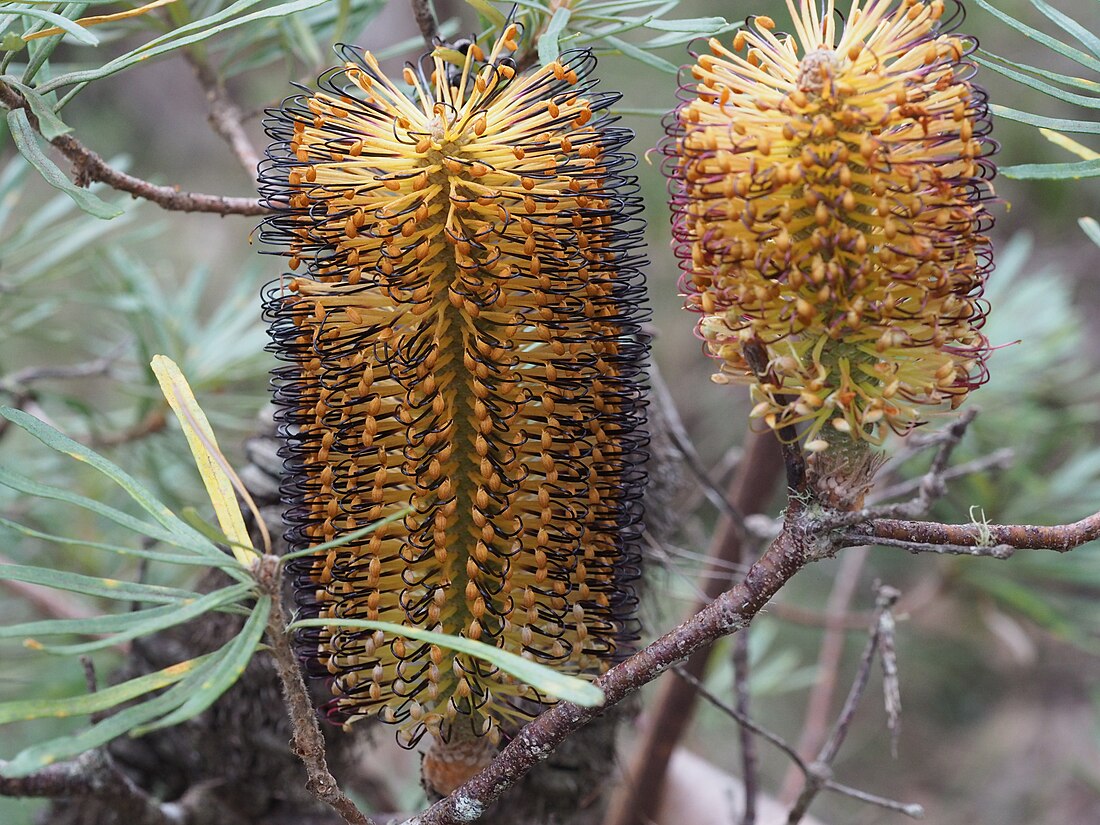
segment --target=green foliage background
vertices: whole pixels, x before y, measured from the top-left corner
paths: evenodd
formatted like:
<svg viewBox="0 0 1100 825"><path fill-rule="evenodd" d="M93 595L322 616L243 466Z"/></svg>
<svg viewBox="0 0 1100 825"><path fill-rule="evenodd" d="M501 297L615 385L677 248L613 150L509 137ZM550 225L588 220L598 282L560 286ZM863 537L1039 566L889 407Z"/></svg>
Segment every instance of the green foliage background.
<svg viewBox="0 0 1100 825"><path fill-rule="evenodd" d="M257 256L251 218L170 213L99 186L74 191L55 175L68 166L52 152L53 170L27 145L43 145L16 117L0 128L0 403L18 405L127 468L175 511L205 500L182 438L169 420L147 362L157 352L180 363L234 463L265 407L271 358L259 316L259 288L280 273L278 260ZM1100 755L1097 726L1100 556L1090 547L1068 557L1022 554L1010 562L901 557L896 551L874 550L866 575L911 590L933 583L937 595L903 624L899 643L906 714L899 761L890 761L880 712L869 700L837 772L873 790L923 802L932 822L1049 825L1100 820ZM156 182L217 194L254 195L252 180L206 123L206 101L186 55L213 68L245 111L248 132L262 145L258 114L330 64L330 43L344 39L376 50L394 68L423 48L405 3L374 0L179 0L151 14L22 45L22 31L54 24L39 12L71 19L139 5L135 3L5 3L0 11L0 74L27 91L48 135L71 132L119 167ZM1081 517L1100 508L1100 448L1097 444L1097 260L1100 231L1078 219L1100 215L1100 177L1064 178L1096 170L1025 123L996 119L1003 165L1078 164L1020 172L1064 179L998 180L997 270L990 283L990 339L1006 346L992 358L993 381L973 399L984 410L959 455L960 462L1008 446L1017 453L1011 469L956 481L936 516L966 522L975 506L991 521L1057 522ZM1100 102L1100 4L1095 0L972 0L966 25L989 51L1017 64L987 56L980 76L995 103L1046 119L1096 151ZM668 70L687 60L686 43L755 12L785 16L779 2L578 2L567 17L535 0L523 0L529 27L549 31L538 54L548 60L556 49L589 44L602 53L601 82L624 92L623 117L639 134L633 150L643 157L662 133L655 112L673 106L676 80ZM712 465L744 435L748 409L744 393L712 384L689 318L679 310L662 177L645 156L638 167L648 212L656 356L704 462ZM776 616L763 617L755 629L757 707L765 722L795 738L820 634ZM0 436L0 464L115 506L126 506L123 494L98 474L64 460L13 427ZM76 659L49 657L0 639L0 699L79 694L84 680ZM127 580L139 575L135 560L58 546L0 529L5 560ZM133 541L120 527L53 502L0 490L0 516L105 544ZM648 616L652 632L670 626L690 600L695 561L674 553L672 568L655 572L652 591L672 595ZM818 565L784 591L782 602L822 610L836 566ZM724 767L735 767L728 726L705 715L691 742ZM0 737L0 758L78 724L58 721L8 726ZM445 34L470 31L486 22L467 4L439 3ZM883 814L830 798L819 814L829 822L879 822ZM6 593L0 602L3 625L38 617L35 605ZM143 573L149 583L182 586L193 574L153 563ZM36 804L0 799L0 821L27 822ZM696 532L680 541L699 552L714 515L702 510ZM767 786L774 789L786 765L769 752L765 760ZM1028 763L1043 782L1007 781ZM118 655L107 650L95 656L101 673L109 673ZM712 688L728 691L728 668L711 673ZM873 596L862 586L854 608L867 608ZM901 477L921 471L919 458L899 468ZM89 365L83 377L64 377L72 365ZM1035 30L1011 26L1004 13ZM1076 30L1059 13L1085 24Z"/></svg>

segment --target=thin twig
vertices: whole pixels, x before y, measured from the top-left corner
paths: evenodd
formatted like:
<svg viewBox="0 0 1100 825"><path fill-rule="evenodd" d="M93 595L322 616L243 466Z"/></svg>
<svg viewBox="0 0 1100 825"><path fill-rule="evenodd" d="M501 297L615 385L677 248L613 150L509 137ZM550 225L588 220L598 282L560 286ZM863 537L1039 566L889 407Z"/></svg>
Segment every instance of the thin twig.
<svg viewBox="0 0 1100 825"><path fill-rule="evenodd" d="M754 738L748 729L740 727L740 744L745 803L742 825L755 825L757 814L757 797L759 790L759 762ZM737 712L748 719L749 713L750 693L748 684L750 673L749 644L750 632L748 628L733 638L733 652L734 692Z"/></svg>
<svg viewBox="0 0 1100 825"><path fill-rule="evenodd" d="M855 799L862 802L906 815L914 819L923 819L925 812L922 805L915 803L905 803L863 791L827 778L824 783L823 790L829 791Z"/></svg>
<svg viewBox="0 0 1100 825"><path fill-rule="evenodd" d="M878 546L902 548L913 554L964 555L995 558L1001 560L1006 560L1015 554L1016 548L1008 544L978 545L941 544L882 537L873 538L857 533L846 533L841 537L851 545L860 544L874 544Z"/></svg>
<svg viewBox="0 0 1100 825"><path fill-rule="evenodd" d="M821 748L827 733L833 699L843 658L846 636L842 620L827 625L823 634L817 661L817 677L807 700L804 720L797 747L799 752L809 758ZM843 620L856 592L868 553L867 548L859 548L841 558L826 605L826 615ZM789 803L795 797L799 786L799 775L789 768L782 784L779 799ZM861 629L866 630L867 625L865 621Z"/></svg>
<svg viewBox="0 0 1100 825"><path fill-rule="evenodd" d="M894 605L901 594L893 587L881 586L877 597L874 621L858 667L857 674L833 729L818 754L817 758L811 767L811 775L807 778L802 792L789 813L787 825L797 825L818 793L822 790L831 770L831 765L845 739L869 679L874 657L879 644L882 629L881 616Z"/></svg>
<svg viewBox="0 0 1100 825"><path fill-rule="evenodd" d="M649 372L650 398L654 416L662 422L669 440L695 478L705 498L718 510L726 515L737 529L744 529L745 517L713 479L710 472L704 467L678 412L673 396L657 365L652 364Z"/></svg>
<svg viewBox="0 0 1100 825"><path fill-rule="evenodd" d="M101 434L92 433L88 443L94 448L99 449L110 448L140 440L160 432L166 428L168 420L165 409L161 406L157 406L147 412L140 421L118 432Z"/></svg>
<svg viewBox="0 0 1100 825"><path fill-rule="evenodd" d="M700 478L698 487L687 492L683 500L677 504L683 513L693 513L704 499L709 501L720 513L730 514L729 503L724 494L730 473L739 463L743 456L743 449L738 445L730 447L723 455L709 470L699 461L697 469L685 458L685 463L692 475L698 479L700 470L707 480L705 485ZM765 537L753 524L754 517L745 517L745 525L749 532L761 538ZM777 531L772 531L766 538L772 539ZM680 446L674 444L678 452Z"/></svg>
<svg viewBox="0 0 1100 825"><path fill-rule="evenodd" d="M432 49L437 45L440 39L438 22L432 6L431 0L410 0L414 18L428 48Z"/></svg>
<svg viewBox="0 0 1100 825"><path fill-rule="evenodd" d="M79 658L84 674L86 687L89 693L95 694L98 689L98 680L93 659L89 656L82 654Z"/></svg>
<svg viewBox="0 0 1100 825"><path fill-rule="evenodd" d="M107 375L118 360L128 350L129 342L124 340L104 356L85 362L68 365L46 366L31 366L9 374L0 378L0 389L14 393L17 389L44 380L64 380L93 377Z"/></svg>
<svg viewBox="0 0 1100 825"><path fill-rule="evenodd" d="M262 589L272 600L272 608L268 619L267 636L292 726L294 750L306 767L308 777L307 787L317 798L335 810L348 825L374 825L371 821L341 789L328 769L324 737L298 665L297 659L286 633L286 617L282 604L281 569L278 557L266 555L259 562L256 577Z"/></svg>
<svg viewBox="0 0 1100 825"><path fill-rule="evenodd" d="M795 749L779 736L760 726L736 708L724 702L706 688L702 681L688 672L681 666L677 666L673 670L678 676L692 686L699 696L732 718L741 726L747 730L765 739L787 755L804 776L808 776L810 772L809 766Z"/></svg>
<svg viewBox="0 0 1100 825"><path fill-rule="evenodd" d="M185 50L185 56L194 69L198 81L205 93L209 107L208 121L213 129L228 145L252 181L256 180L260 157L243 126L243 112L229 95L223 81L214 71L207 62L192 50Z"/></svg>
<svg viewBox="0 0 1100 825"><path fill-rule="evenodd" d="M0 391L10 396L9 406L24 411L30 403L37 401L37 394L32 385L42 380L60 380L84 378L108 374L114 364L128 348L128 342L121 342L103 357L86 362L71 365L53 366L32 366L9 374L0 378ZM0 439L6 434L11 422L5 419L0 421Z"/></svg>
<svg viewBox="0 0 1100 825"><path fill-rule="evenodd" d="M809 778L813 771L813 767L807 764L795 749L779 736L755 723L751 718L745 716L710 692L700 681L680 667L676 667L674 672L693 686L702 698L732 718L743 728L765 739L786 754L804 777ZM901 802L869 793L824 777L823 789L886 809L902 813L915 818L921 818L924 812L921 805Z"/></svg>
<svg viewBox="0 0 1100 825"><path fill-rule="evenodd" d="M1009 448L1004 448L987 455L945 470L940 477L944 482L997 469L1007 469L1015 461L1015 452ZM924 477L907 480L876 491L867 499L872 505L911 494L919 489Z"/></svg>
<svg viewBox="0 0 1100 825"><path fill-rule="evenodd" d="M818 761L831 765L844 741L869 678L871 665L880 641L883 626L881 619L883 614L895 605L900 595L899 591L889 586L879 586L876 600L875 619L859 665L857 678L851 688L833 730L818 755Z"/></svg>
<svg viewBox="0 0 1100 825"><path fill-rule="evenodd" d="M86 686L89 693L96 693L98 690L98 679L94 661L91 656L83 655L79 659L84 672ZM94 712L90 715L89 720L93 725L97 724L110 716L112 711L108 709Z"/></svg>
<svg viewBox="0 0 1100 825"><path fill-rule="evenodd" d="M182 191L175 187L157 185L110 167L102 158L70 135L60 135L49 142L74 165L74 181L77 186L87 186L93 182L102 182L115 189L155 203L165 209L175 211L212 213L224 215L241 215L256 216L268 214L269 210L260 204L258 199L201 194ZM28 119L34 128L38 129L38 121L28 109L26 101L20 93L7 84L0 82L0 103L10 110L26 108Z"/></svg>
<svg viewBox="0 0 1100 825"><path fill-rule="evenodd" d="M896 648L896 625L892 609L881 612L879 623L879 657L883 672L883 685L884 701L890 738L892 756L896 759L898 755L898 746L901 730L901 700Z"/></svg>

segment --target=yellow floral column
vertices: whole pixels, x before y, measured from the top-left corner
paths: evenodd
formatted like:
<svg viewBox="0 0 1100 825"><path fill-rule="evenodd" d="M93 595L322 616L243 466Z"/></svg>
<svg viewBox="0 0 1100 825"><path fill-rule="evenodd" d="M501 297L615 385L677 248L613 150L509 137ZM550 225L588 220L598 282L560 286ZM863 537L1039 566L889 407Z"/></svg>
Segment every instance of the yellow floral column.
<svg viewBox="0 0 1100 825"><path fill-rule="evenodd" d="M888 429L904 433L937 411L955 408L986 379L983 284L993 265L989 239L993 143L985 92L973 84L972 41L951 32L941 0L854 0L841 23L831 0L819 17L817 0L788 1L795 31L779 35L770 17L754 17L728 48L713 38L690 72L664 146L685 305L702 316L698 328L707 350L722 365L714 380L751 383L755 416L775 430L797 424L806 449L814 453L846 440L880 443ZM744 348L750 342L765 349L767 368L758 376L747 365Z"/></svg>

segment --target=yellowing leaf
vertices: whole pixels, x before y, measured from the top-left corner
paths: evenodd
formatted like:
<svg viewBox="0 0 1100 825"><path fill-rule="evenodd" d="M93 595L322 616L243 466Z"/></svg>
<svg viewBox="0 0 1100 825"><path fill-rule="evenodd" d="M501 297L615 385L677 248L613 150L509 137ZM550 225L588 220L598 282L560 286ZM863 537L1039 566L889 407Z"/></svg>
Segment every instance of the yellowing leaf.
<svg viewBox="0 0 1100 825"><path fill-rule="evenodd" d="M1100 159L1100 154L1075 140L1063 134L1047 128L1040 128L1041 134L1050 142L1076 155L1084 160L1088 161Z"/></svg>
<svg viewBox="0 0 1100 825"><path fill-rule="evenodd" d="M72 21L76 24L84 28L142 15L157 8L176 2L176 0L155 0L146 5L136 8L103 15L91 16ZM58 26L26 34L21 38L25 41L64 33L63 29Z"/></svg>
<svg viewBox="0 0 1100 825"><path fill-rule="evenodd" d="M230 547L236 559L247 567L258 557L250 539L235 493L235 486L242 491L244 497L248 500L247 494L218 447L215 436L206 416L198 404L190 387L178 366L169 357L157 355L152 358L151 366L165 397L182 427L213 506L222 531L231 543ZM256 519L262 530L263 519Z"/></svg>

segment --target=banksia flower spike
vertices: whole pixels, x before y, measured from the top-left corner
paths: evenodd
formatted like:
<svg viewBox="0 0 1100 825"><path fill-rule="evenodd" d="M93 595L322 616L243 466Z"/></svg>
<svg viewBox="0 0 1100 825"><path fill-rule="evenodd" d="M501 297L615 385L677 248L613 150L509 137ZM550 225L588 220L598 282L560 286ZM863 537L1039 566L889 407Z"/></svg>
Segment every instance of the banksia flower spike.
<svg viewBox="0 0 1100 825"><path fill-rule="evenodd" d="M567 672L595 677L622 655L633 636L644 412L641 384L647 345L644 335L640 205L625 146L631 136L606 110L619 96L594 91L592 54L576 51L523 77L509 57L517 48L517 27L510 25L488 54L470 44L459 68L432 54L403 71L408 95L384 74L372 54L341 46L344 64L320 77L319 90L292 98L267 121L273 144L261 177L264 199L277 213L263 230L294 270L267 290L266 310L277 356L288 363L275 372L277 413L285 439L287 518L292 549L313 547L405 511L404 517L349 543L290 562L302 617L375 619L480 640ZM500 729L537 712L542 696L481 660L385 633L327 627L299 634L299 649L310 671L329 680L328 717L346 724L372 715L399 726L400 739L498 737Z"/></svg>
<svg viewBox="0 0 1100 825"><path fill-rule="evenodd" d="M808 450L822 450L832 441L881 442L888 428L901 433L922 422L931 411L956 407L986 379L983 285L992 265L987 207L995 171L986 93L973 84L972 42L949 32L942 0L853 0L842 25L830 0L819 17L817 0L788 1L795 34L777 34L772 19L756 16L727 49L714 38L692 68L677 110L665 121L670 135L664 144L686 307L702 315L698 328L708 352L722 363L715 380L751 382L756 415L774 430L799 424ZM748 366L747 346L762 347L768 362L759 376Z"/></svg>

